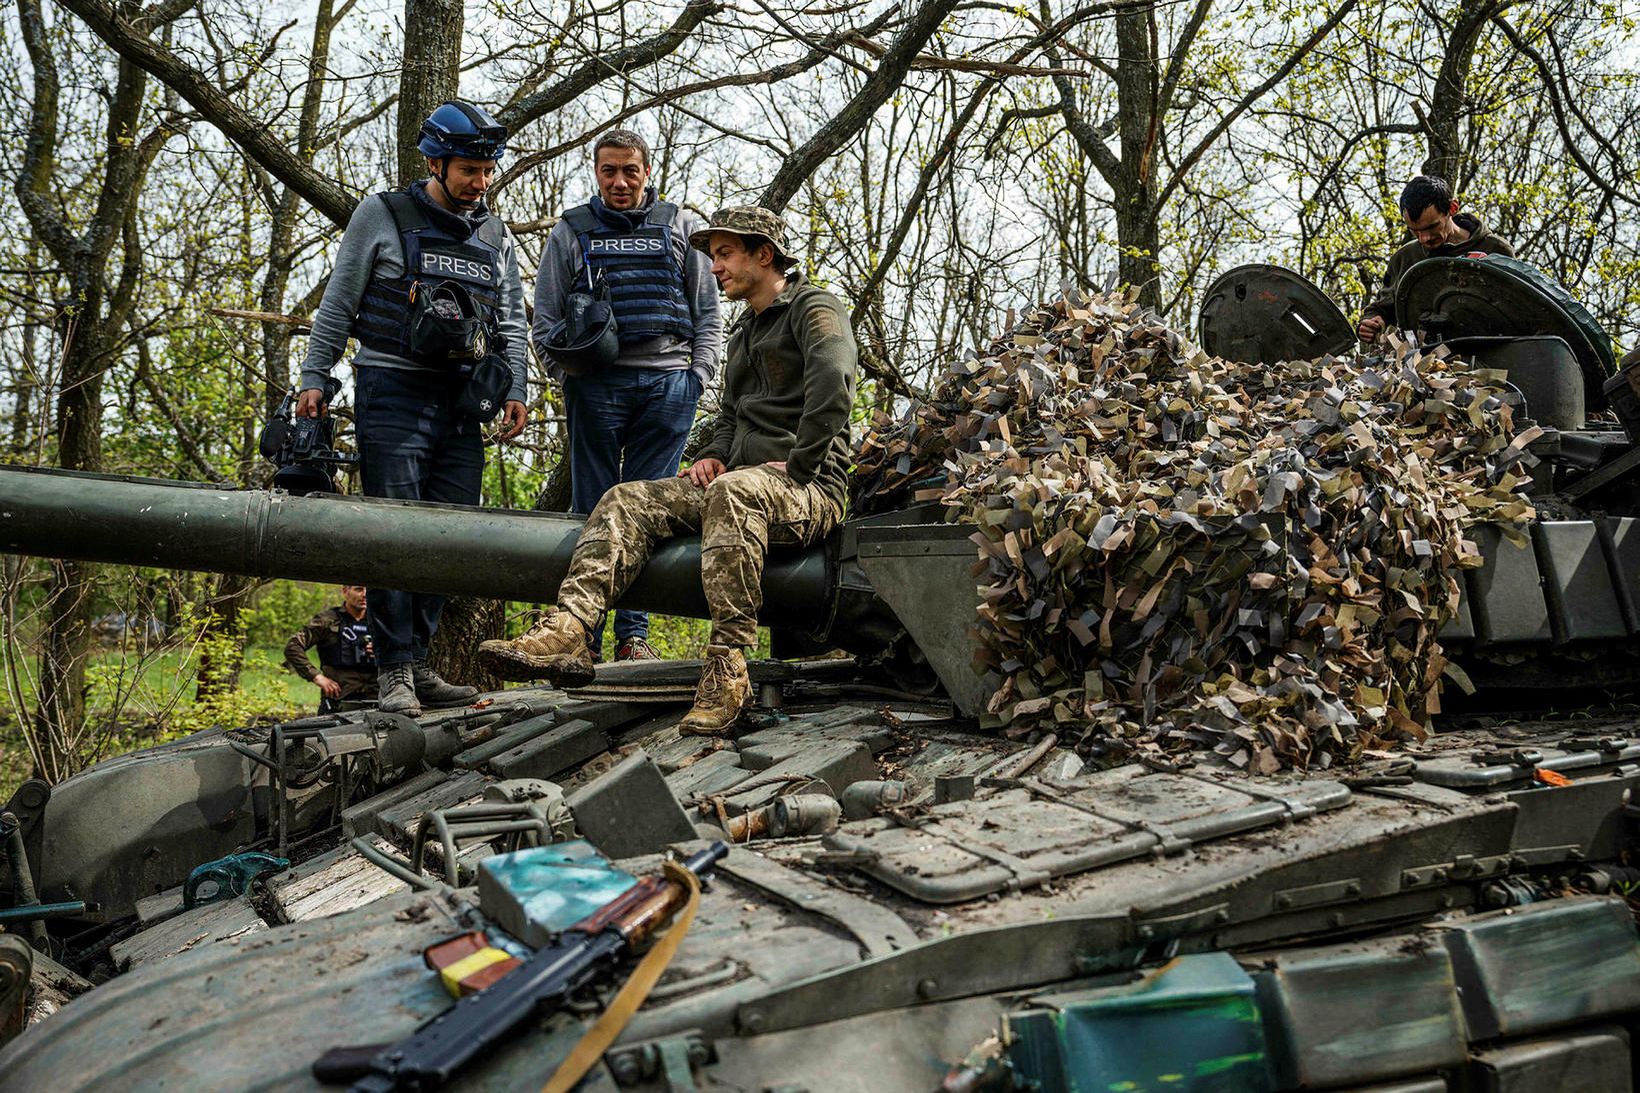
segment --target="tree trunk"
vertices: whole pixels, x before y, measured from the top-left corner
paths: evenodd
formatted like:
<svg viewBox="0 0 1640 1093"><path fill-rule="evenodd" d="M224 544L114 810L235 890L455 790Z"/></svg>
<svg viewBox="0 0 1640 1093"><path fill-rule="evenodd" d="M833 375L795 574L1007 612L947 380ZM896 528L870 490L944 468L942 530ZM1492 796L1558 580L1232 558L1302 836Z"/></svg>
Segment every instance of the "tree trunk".
<svg viewBox="0 0 1640 1093"><path fill-rule="evenodd" d="M460 0L405 0L405 34L397 120L399 184L406 185L427 175L426 160L416 148L420 126L427 116L442 102L457 96L459 87L459 67L464 8Z"/></svg>
<svg viewBox="0 0 1640 1093"><path fill-rule="evenodd" d="M1158 116L1159 63L1155 50L1155 14L1153 6L1122 10L1115 18L1118 50L1117 83L1119 114L1120 165L1113 186L1113 203L1117 229L1119 281L1139 289L1139 301L1144 307L1159 308L1161 301L1156 184L1161 120Z"/></svg>
<svg viewBox="0 0 1640 1093"><path fill-rule="evenodd" d="M1160 246L1158 225L1154 210L1140 196L1116 207L1117 236L1119 245L1118 272L1120 283L1137 287L1139 303L1146 308L1159 309L1161 305L1160 267L1157 258Z"/></svg>
<svg viewBox="0 0 1640 1093"><path fill-rule="evenodd" d="M501 677L482 665L477 656L477 648L483 641L504 636L506 615L504 601L475 597L454 597L446 602L428 657L438 671L452 682L474 686L485 691L498 689L504 684Z"/></svg>
<svg viewBox="0 0 1640 1093"><path fill-rule="evenodd" d="M85 670L91 642L90 625L94 567L80 562L53 562L45 629L40 640L36 724L42 749L40 777L54 783L73 773L79 767L72 743L84 724L86 696Z"/></svg>
<svg viewBox="0 0 1640 1093"><path fill-rule="evenodd" d="M86 563L55 563L48 591L48 626L41 639L37 721L52 763L61 765L47 777L64 778L76 768L71 741L80 734L85 719L86 667L90 653L95 567ZM59 466L73 470L99 470L101 463L100 416L104 361L99 338L93 336L104 303L97 277L83 276L77 279L75 319L65 330L56 426Z"/></svg>
<svg viewBox="0 0 1640 1093"><path fill-rule="evenodd" d="M479 662L476 654L478 645L483 641L504 636L506 616L504 602L470 597L455 597L447 603L428 655L436 668L449 679L489 690L499 688L503 681ZM533 507L537 511L567 512L570 508L571 486L569 471L570 460L567 446L545 481Z"/></svg>
<svg viewBox="0 0 1640 1093"><path fill-rule="evenodd" d="M1468 80L1476 47L1490 20L1510 6L1509 0L1491 0L1485 3L1460 5L1455 15L1426 119L1429 151L1421 169L1424 174L1446 179L1456 194L1472 174L1472 165L1464 162L1462 132L1464 119L1469 115Z"/></svg>
<svg viewBox="0 0 1640 1093"><path fill-rule="evenodd" d="M439 104L458 95L460 50L464 9L460 0L406 0L404 53L398 107L399 179L401 186L427 176L426 158L415 148L422 122ZM452 681L489 690L501 686L501 679L481 666L475 653L480 642L503 635L505 612L501 601L456 596L446 603L428 655L439 671Z"/></svg>

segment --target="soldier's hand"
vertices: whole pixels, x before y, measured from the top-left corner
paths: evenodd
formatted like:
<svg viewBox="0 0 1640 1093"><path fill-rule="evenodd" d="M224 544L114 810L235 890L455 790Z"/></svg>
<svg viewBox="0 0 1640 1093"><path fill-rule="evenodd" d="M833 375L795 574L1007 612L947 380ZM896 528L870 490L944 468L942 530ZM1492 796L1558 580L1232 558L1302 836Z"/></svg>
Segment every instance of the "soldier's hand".
<svg viewBox="0 0 1640 1093"><path fill-rule="evenodd" d="M696 461L689 467L680 471L678 477L688 477L695 485L704 488L713 480L726 471L726 467L720 460L708 457Z"/></svg>
<svg viewBox="0 0 1640 1093"><path fill-rule="evenodd" d="M786 461L767 461L764 465L779 471L785 472L787 467Z"/></svg>
<svg viewBox="0 0 1640 1093"><path fill-rule="evenodd" d="M526 407L522 402L515 400L508 400L504 406L502 418L502 427L498 439L502 441L508 441L519 435L524 429L526 422Z"/></svg>
<svg viewBox="0 0 1640 1093"><path fill-rule="evenodd" d="M324 410L323 392L318 389L304 389L300 394L295 409L295 413L298 417L311 418L317 418L323 416Z"/></svg>
<svg viewBox="0 0 1640 1093"><path fill-rule="evenodd" d="M341 687L336 681L327 676L321 674L315 677L314 682L325 696L333 700L341 698Z"/></svg>
<svg viewBox="0 0 1640 1093"><path fill-rule="evenodd" d="M1381 316L1373 315L1363 319L1357 329L1358 338L1364 343L1370 343L1375 342L1385 326L1385 321Z"/></svg>

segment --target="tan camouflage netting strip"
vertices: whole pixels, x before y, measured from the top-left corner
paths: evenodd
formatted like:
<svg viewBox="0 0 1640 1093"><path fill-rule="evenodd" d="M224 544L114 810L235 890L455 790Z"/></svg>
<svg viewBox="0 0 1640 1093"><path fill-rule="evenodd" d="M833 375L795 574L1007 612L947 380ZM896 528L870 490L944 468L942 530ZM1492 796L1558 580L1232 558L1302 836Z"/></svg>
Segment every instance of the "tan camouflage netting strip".
<svg viewBox="0 0 1640 1093"><path fill-rule="evenodd" d="M933 398L896 421L880 416L858 455L856 510L875 511L935 498L976 529L978 606L976 667L997 685L984 722L1018 738L1047 727L1100 753L1167 755L1207 746L1250 770L1327 767L1397 739L1424 735L1449 666L1434 635L1458 607L1457 569L1481 563L1463 528L1492 521L1518 544L1535 512L1523 495L1534 460L1525 447L1542 430L1513 428L1513 408L1495 373L1397 341L1382 355L1253 366L1212 358L1122 296L1042 306L980 356L956 363Z"/></svg>

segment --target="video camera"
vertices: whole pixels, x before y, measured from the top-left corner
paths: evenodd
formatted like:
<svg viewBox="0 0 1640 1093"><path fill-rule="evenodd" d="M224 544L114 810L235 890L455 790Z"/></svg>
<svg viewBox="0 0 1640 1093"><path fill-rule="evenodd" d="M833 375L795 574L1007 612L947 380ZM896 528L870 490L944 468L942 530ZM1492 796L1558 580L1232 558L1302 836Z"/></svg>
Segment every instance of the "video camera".
<svg viewBox="0 0 1640 1093"><path fill-rule="evenodd" d="M276 465L272 486L297 494L320 492L336 492L332 475L334 469L358 463L358 455L338 452L334 446L336 419L330 415L309 418L296 416L294 412L299 395L294 384L260 433L259 449L263 457ZM327 379L323 392L323 404L328 406L340 390L339 380Z"/></svg>

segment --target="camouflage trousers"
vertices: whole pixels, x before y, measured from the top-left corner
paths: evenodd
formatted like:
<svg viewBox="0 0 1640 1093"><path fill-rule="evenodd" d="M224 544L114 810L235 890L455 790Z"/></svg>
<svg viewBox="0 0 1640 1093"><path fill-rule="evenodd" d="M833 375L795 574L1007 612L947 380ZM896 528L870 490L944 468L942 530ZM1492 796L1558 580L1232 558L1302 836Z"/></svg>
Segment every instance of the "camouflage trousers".
<svg viewBox="0 0 1640 1093"><path fill-rule="evenodd" d="M762 603L761 578L769 546L804 546L822 539L841 519L840 507L815 484L798 485L780 469L761 465L726 471L702 489L687 478L627 482L611 487L592 511L578 541L557 604L591 629L640 573L656 546L665 539L697 532L701 534L701 579L712 622L710 644L746 649L756 643L757 615Z"/></svg>

